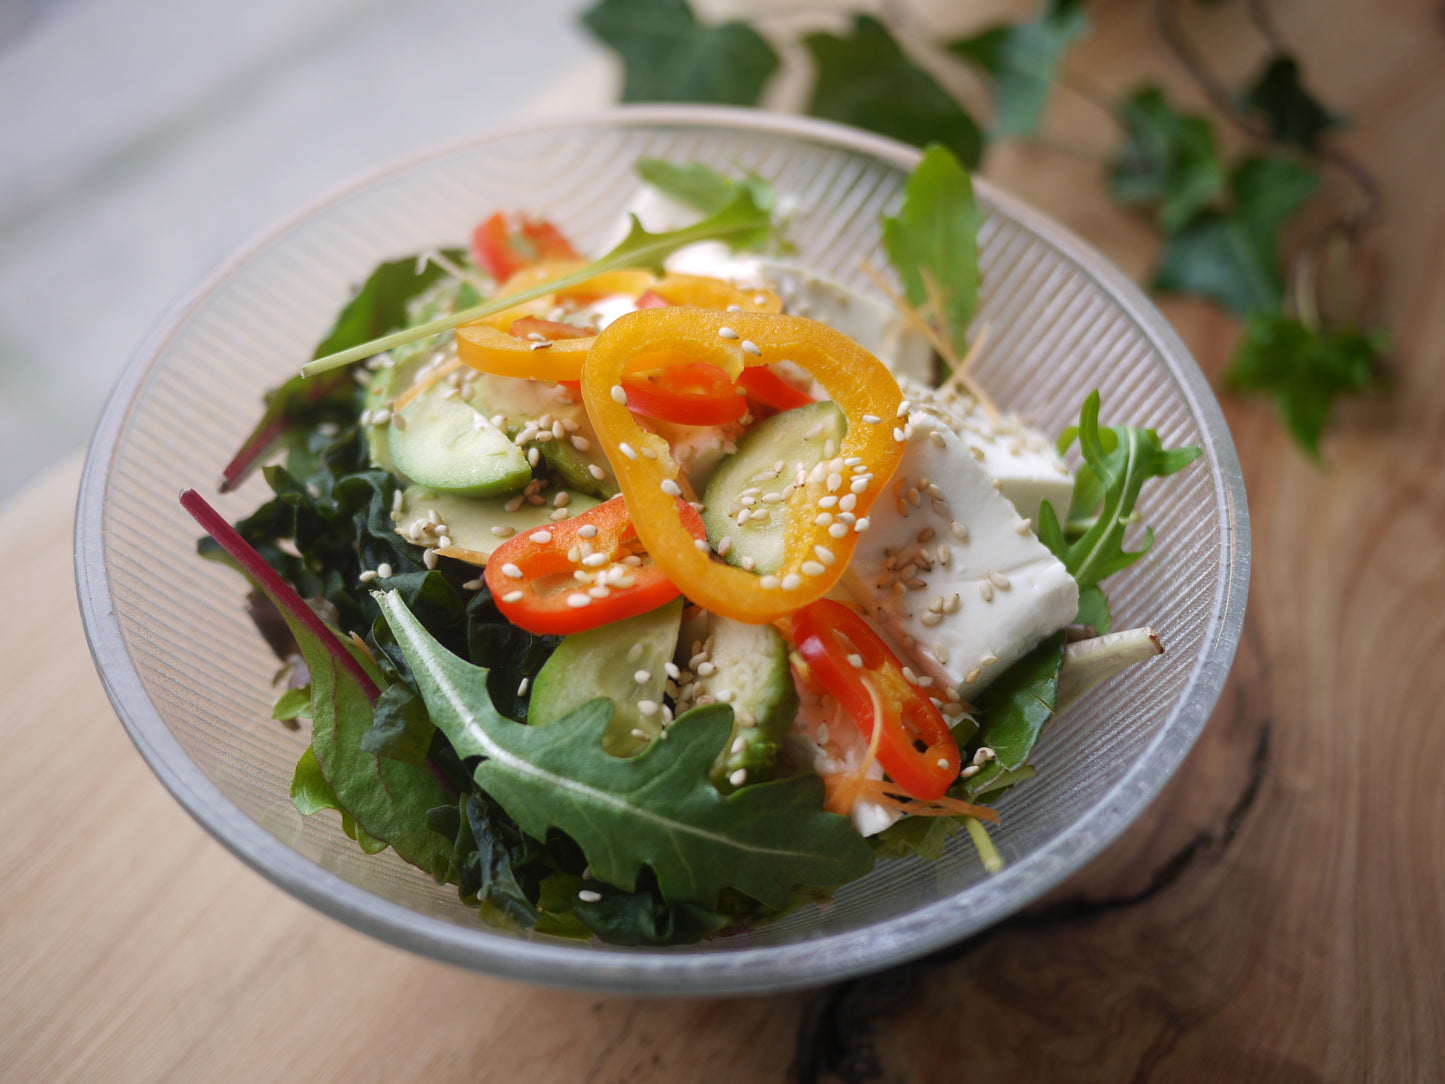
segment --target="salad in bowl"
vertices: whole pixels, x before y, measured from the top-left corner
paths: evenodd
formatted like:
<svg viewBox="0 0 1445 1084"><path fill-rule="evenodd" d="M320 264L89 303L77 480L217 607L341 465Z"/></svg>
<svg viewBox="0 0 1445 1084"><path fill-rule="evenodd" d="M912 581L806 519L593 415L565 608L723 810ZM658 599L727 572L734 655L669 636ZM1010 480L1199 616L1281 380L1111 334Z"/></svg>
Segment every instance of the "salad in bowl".
<svg viewBox="0 0 1445 1084"><path fill-rule="evenodd" d="M1185 469L1200 449L1166 448L1144 419L1105 426L1098 392L1085 397L1069 430L1045 435L996 400L971 372L989 329L975 323L978 215L968 174L940 147L926 151L881 229L890 268L869 269L877 290L864 294L809 271L788 246L789 198L760 177L650 158L637 164L648 183L615 244L588 260L555 223L521 209L497 210L461 245L382 263L349 301L301 374L269 393L264 415L224 472L223 491L261 468L273 497L233 526L192 489L181 502L206 530L202 554L236 565L252 582L254 621L282 661L274 718L311 735L294 769L289 798L304 815L336 816L363 852L394 850L496 926L626 945L683 944L757 926L811 905L901 854L937 859L958 835L990 872L1004 865L989 836L998 798L1036 774L1030 758L1049 720L1097 684L1164 649L1152 627L1113 630L1107 579L1143 558L1152 540L1137 505L1144 483Z"/></svg>

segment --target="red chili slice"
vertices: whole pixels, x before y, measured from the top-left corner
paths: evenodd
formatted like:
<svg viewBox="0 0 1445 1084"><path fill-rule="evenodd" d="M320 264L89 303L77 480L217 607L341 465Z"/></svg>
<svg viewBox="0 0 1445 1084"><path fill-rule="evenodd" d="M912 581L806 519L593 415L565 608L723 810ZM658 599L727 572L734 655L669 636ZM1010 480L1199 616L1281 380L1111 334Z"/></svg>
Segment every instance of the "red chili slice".
<svg viewBox="0 0 1445 1084"><path fill-rule="evenodd" d="M945 720L924 692L905 678L901 662L855 611L836 601L822 598L799 611L793 618L792 627L797 647L820 684L839 701L867 738L872 739L876 713L870 687L882 706L883 721L877 748L877 760L891 780L917 800L932 801L943 797L960 773L961 759L957 744Z"/></svg>
<svg viewBox="0 0 1445 1084"><path fill-rule="evenodd" d="M513 623L533 633L563 635L584 631L658 608L681 592L643 551L623 497L617 496L579 515L513 536L490 554L483 576L500 611ZM697 511L679 497L677 503L682 522L695 540L706 540L705 528ZM585 573L587 580L578 579L577 572Z"/></svg>
<svg viewBox="0 0 1445 1084"><path fill-rule="evenodd" d="M747 367L739 376L738 383L745 389L750 400L771 410L781 412L816 402L811 396L777 374L772 368L765 366Z"/></svg>
<svg viewBox="0 0 1445 1084"><path fill-rule="evenodd" d="M523 267L549 260L575 260L580 257L573 247L554 225L545 219L522 215L513 215L497 212L475 228L472 240L472 249L479 265L485 269L499 282L505 281Z"/></svg>
<svg viewBox="0 0 1445 1084"><path fill-rule="evenodd" d="M702 363L691 363L664 369L625 376L622 381L629 409L642 416L686 425L703 426L724 424L739 420L747 411L747 404L727 375L716 367Z"/></svg>

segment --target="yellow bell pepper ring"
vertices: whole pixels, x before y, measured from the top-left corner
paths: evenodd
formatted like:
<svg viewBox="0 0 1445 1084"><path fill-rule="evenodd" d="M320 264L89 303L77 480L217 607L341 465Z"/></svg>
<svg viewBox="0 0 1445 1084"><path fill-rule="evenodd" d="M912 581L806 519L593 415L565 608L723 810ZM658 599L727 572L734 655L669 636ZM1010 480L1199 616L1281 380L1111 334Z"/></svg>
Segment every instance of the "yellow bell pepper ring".
<svg viewBox="0 0 1445 1084"><path fill-rule="evenodd" d="M847 337L821 323L795 316L681 307L661 307L625 314L591 341L580 384L586 409L616 476L643 546L687 598L712 612L751 624L773 623L821 597L838 581L867 525L867 512L895 471L903 455L895 420L903 397L895 378L877 358ZM735 381L744 368L784 361L792 362L812 375L847 418L848 428L836 457L811 472L788 500L784 566L775 574L757 575L713 559L683 527L673 501L680 491L677 466L665 439L642 428L628 409L621 379L625 372L699 363L715 366Z"/></svg>
<svg viewBox="0 0 1445 1084"><path fill-rule="evenodd" d="M602 273L579 284L456 329L458 355L464 364L484 373L535 380L579 381L584 359L593 342L592 338L558 339L543 344L510 335L511 323L523 316L544 316L564 300L619 294L638 296L650 290L670 304L724 309L733 305L744 311L779 312L782 300L769 290L742 290L718 278L678 274L656 279L646 270L624 270ZM556 277L574 268L563 263L522 269L500 289L502 294L518 292L545 280L541 275ZM628 372L640 371L634 365Z"/></svg>

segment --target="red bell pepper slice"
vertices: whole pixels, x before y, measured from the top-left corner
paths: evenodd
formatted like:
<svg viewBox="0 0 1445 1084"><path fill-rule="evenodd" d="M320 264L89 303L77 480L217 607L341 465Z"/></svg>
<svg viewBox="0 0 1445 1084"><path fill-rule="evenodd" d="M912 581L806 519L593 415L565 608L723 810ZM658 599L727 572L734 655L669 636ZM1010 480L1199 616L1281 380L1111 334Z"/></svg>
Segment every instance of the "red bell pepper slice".
<svg viewBox="0 0 1445 1084"><path fill-rule="evenodd" d="M875 722L874 695L882 707L882 730L877 743L877 760L891 780L914 798L928 802L942 798L958 776L962 765L958 746L940 711L922 690L907 680L897 657L856 612L834 600L820 599L798 612L791 623L796 645L818 682L839 701L867 738L872 739Z"/></svg>
<svg viewBox="0 0 1445 1084"><path fill-rule="evenodd" d="M579 259L578 253L554 225L547 220L525 215L512 215L498 211L475 228L472 240L473 253L479 265L485 269L500 283L524 267L546 261Z"/></svg>
<svg viewBox="0 0 1445 1084"><path fill-rule="evenodd" d="M750 400L770 410L780 412L811 404L816 401L810 395L777 374L772 368L764 366L747 367L739 376L737 383L745 389Z"/></svg>
<svg viewBox="0 0 1445 1084"><path fill-rule="evenodd" d="M485 566L484 579L499 609L511 622L533 633L563 635L581 632L658 608L681 592L642 549L623 497L617 496L579 515L515 535L493 551ZM693 539L706 541L706 532L698 512L679 498L677 510Z"/></svg>

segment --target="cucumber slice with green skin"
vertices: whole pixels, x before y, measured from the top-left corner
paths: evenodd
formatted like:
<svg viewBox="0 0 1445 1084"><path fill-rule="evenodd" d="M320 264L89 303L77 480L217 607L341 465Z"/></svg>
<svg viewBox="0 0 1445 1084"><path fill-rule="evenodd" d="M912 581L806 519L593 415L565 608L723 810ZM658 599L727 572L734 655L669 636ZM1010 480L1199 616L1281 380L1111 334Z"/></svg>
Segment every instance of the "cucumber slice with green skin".
<svg viewBox="0 0 1445 1084"><path fill-rule="evenodd" d="M731 564L763 574L778 571L783 565L787 523L786 504L798 472L807 472L826 457L830 446L835 454L847 430L847 419L832 401L823 401L774 415L754 427L740 443L736 453L724 459L715 470L706 489L702 516L709 540L715 551L726 537L732 541L723 558ZM781 503L771 503L764 499L775 493L782 497Z"/></svg>
<svg viewBox="0 0 1445 1084"><path fill-rule="evenodd" d="M661 712L667 678L665 667L676 651L683 604L680 597L656 610L565 637L535 678L528 710L529 725L547 725L593 698L604 697L614 702L614 713L602 737L603 750L618 757L633 756L645 749L662 731L663 719ZM649 701L656 709L645 715L638 705ZM640 682L635 679L644 671L648 679Z"/></svg>
<svg viewBox="0 0 1445 1084"><path fill-rule="evenodd" d="M522 489L531 479L531 469L524 452L477 410L458 396L447 397L448 384L439 380L415 397L398 415L394 415L388 433L389 454L395 470L413 483L441 492L477 497L504 495Z"/></svg>
<svg viewBox="0 0 1445 1084"><path fill-rule="evenodd" d="M529 428L540 428L539 422L547 416L549 428L555 420L563 422L565 434L535 444L550 470L568 487L605 500L621 492L614 473L601 448L583 405L555 383L478 373L467 381L467 401L489 418L503 417L502 426L509 437L514 439ZM602 474L600 479L593 467Z"/></svg>
<svg viewBox="0 0 1445 1084"><path fill-rule="evenodd" d="M700 665L702 671L691 684L684 699L691 703L725 701L733 707L734 727L728 743L710 768L710 778L721 791L729 792L744 784L769 780L774 773L778 752L797 715L799 699L788 658L788 645L776 627L751 625L710 614L710 630L702 650L711 666Z"/></svg>
<svg viewBox="0 0 1445 1084"><path fill-rule="evenodd" d="M453 547L469 551L484 560L493 550L515 534L550 528L555 509L550 499L540 506L524 502L514 512L505 510L509 498L473 498L443 493L413 484L404 490L401 508L394 517L398 529L404 532L408 525L434 511L447 529ZM574 493L566 509L570 515L580 514L598 503L593 497ZM505 536L499 536L494 529L506 529Z"/></svg>

